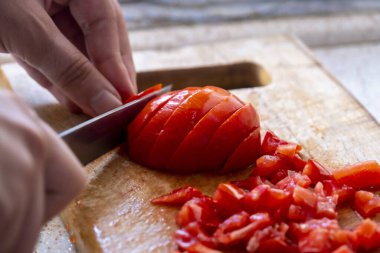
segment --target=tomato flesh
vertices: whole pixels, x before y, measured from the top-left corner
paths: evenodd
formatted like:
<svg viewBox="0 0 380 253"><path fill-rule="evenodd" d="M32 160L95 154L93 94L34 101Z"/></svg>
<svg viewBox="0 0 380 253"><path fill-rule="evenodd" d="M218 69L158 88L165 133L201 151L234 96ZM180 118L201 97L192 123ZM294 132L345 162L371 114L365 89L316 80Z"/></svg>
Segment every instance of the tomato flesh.
<svg viewBox="0 0 380 253"><path fill-rule="evenodd" d="M365 218L374 216L378 213L380 212L380 197L371 192L365 191L357 191L354 198L355 198L354 202L355 210L361 214L361 216Z"/></svg>
<svg viewBox="0 0 380 253"><path fill-rule="evenodd" d="M177 189L176 189L169 193L165 195L159 197L152 200L151 199L151 204L180 206L184 204L188 201L194 198L203 196L203 193L199 190L190 186L186 186L188 187L184 187Z"/></svg>

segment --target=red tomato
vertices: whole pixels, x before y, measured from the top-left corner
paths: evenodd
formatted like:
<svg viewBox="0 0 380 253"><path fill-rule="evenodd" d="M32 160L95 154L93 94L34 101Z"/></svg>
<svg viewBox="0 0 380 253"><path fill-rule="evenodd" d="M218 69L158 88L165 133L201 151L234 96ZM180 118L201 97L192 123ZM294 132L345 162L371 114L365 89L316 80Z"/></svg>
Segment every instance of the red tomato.
<svg viewBox="0 0 380 253"><path fill-rule="evenodd" d="M354 195L355 191L352 187L342 184L339 183L334 180L324 180L322 181L323 187L323 189L326 195L331 196L335 194L339 195L338 196L338 204L341 204L346 202L352 199Z"/></svg>
<svg viewBox="0 0 380 253"><path fill-rule="evenodd" d="M188 201L194 198L204 196L202 192L197 189L190 186L185 186L187 187L178 188L167 194L151 200L151 203L159 205L169 205L180 206L184 204Z"/></svg>
<svg viewBox="0 0 380 253"><path fill-rule="evenodd" d="M129 156L134 161L151 168L184 173L199 171L222 170L228 171L243 169L254 163L259 153L260 146L259 117L251 105L245 105L238 99L225 90L215 87L204 87L202 88L188 88L170 93L170 97L166 94L151 101L130 125L128 131L129 143Z"/></svg>
<svg viewBox="0 0 380 253"><path fill-rule="evenodd" d="M130 97L124 101L124 104L131 102L151 93L155 91L163 89L162 88L162 84L157 84L141 92L136 95L134 95Z"/></svg>
<svg viewBox="0 0 380 253"><path fill-rule="evenodd" d="M173 171L180 167L184 171L190 172L197 171L201 171L203 167L200 167L200 158L204 152L213 135L222 123L228 118L237 110L241 108L244 104L239 101L234 95L230 95L224 99L224 100L209 111L195 126L184 139L168 162L168 168ZM260 142L260 137L257 138Z"/></svg>
<svg viewBox="0 0 380 253"><path fill-rule="evenodd" d="M380 197L371 192L365 191L357 191L355 194L355 199L354 204L356 212L357 211L365 218L374 216L378 213L380 212Z"/></svg>
<svg viewBox="0 0 380 253"><path fill-rule="evenodd" d="M242 200L245 194L243 190L236 186L228 183L221 183L223 184L219 184L214 194L213 198L216 203L218 207L225 217L228 217L235 213L240 211L241 209Z"/></svg>
<svg viewBox="0 0 380 253"><path fill-rule="evenodd" d="M260 157L259 157L256 162L256 167L254 170L254 175L266 177L273 175L274 173L280 169L285 167L286 165L285 161L280 157L279 156L271 155L264 155Z"/></svg>
<svg viewBox="0 0 380 253"><path fill-rule="evenodd" d="M224 163L239 145L251 132L259 127L259 123L258 116L251 104L247 104L231 115L216 131L210 141L204 153L200 158L201 160L200 167L208 171L215 171L223 167ZM256 159L258 157L252 156Z"/></svg>
<svg viewBox="0 0 380 253"><path fill-rule="evenodd" d="M370 187L380 187L380 165L375 161L367 161L365 162L360 162L353 165L342 167L344 168L337 169L333 171L333 175L336 180L340 183L345 184L352 187L356 189L364 189Z"/></svg>
<svg viewBox="0 0 380 253"><path fill-rule="evenodd" d="M264 137L262 144L261 151L262 155L273 155L276 151L278 146L281 145L283 145L290 144L286 141L282 140L272 132L271 131L267 131Z"/></svg>
<svg viewBox="0 0 380 253"><path fill-rule="evenodd" d="M333 251L332 253L355 253L346 245L342 245L342 246Z"/></svg>
<svg viewBox="0 0 380 253"><path fill-rule="evenodd" d="M332 172L331 170L317 162L313 160L309 160L304 168L302 172L302 174L307 175L311 180L313 184L315 184L320 181L325 180L329 180L333 179Z"/></svg>
<svg viewBox="0 0 380 253"><path fill-rule="evenodd" d="M166 121L164 126L158 134L151 151L148 155L146 159L147 164L150 164L150 167L158 169L163 168L167 168L167 162L184 139L199 121L206 114L214 107L227 97L206 87L191 95L180 104L174 111Z"/></svg>
<svg viewBox="0 0 380 253"><path fill-rule="evenodd" d="M355 230L355 231L357 238L357 242L358 246L360 249L369 250L376 249L380 247L380 228L378 224L377 224L373 221L369 219L364 219L359 225Z"/></svg>

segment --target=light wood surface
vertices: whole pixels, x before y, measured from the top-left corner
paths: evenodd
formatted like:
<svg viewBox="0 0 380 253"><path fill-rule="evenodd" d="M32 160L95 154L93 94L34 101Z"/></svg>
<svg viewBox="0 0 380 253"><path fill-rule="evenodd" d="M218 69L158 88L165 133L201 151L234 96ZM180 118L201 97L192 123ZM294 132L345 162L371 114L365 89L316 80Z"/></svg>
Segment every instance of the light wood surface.
<svg viewBox="0 0 380 253"><path fill-rule="evenodd" d="M253 103L260 113L263 131L269 128L282 137L300 143L304 148L303 154L307 157L312 157L329 166L336 167L363 160L380 158L380 147L377 142L380 138L380 127L361 105L347 93L334 77L324 70L305 47L298 41L289 37L273 37L268 38L238 40L230 42L193 46L173 50L140 52L135 55L136 65L139 71L153 71L169 69L222 66L243 62L261 64L265 70L261 70L257 73L270 73L272 81L268 86L257 88L248 88L231 91L245 101ZM65 210L62 216L76 239L76 246L82 252L166 252L172 247L171 234L175 230L174 217L175 209L152 206L149 200L178 186L190 184L210 192L218 182L241 176L237 174L224 176L203 175L179 176L165 174L149 170L133 163L119 150L114 150L95 161L86 168L91 179L87 190ZM23 91L25 87L32 90L32 83L15 65L8 65L3 69L15 91ZM61 130L72 125L74 121L68 120L71 116L45 114L41 113L42 117L56 128ZM35 104L38 96L39 113L56 102L46 100L41 91L30 97L24 97L31 105ZM353 226L358 220L354 213L345 208L342 213L341 223L345 226Z"/></svg>

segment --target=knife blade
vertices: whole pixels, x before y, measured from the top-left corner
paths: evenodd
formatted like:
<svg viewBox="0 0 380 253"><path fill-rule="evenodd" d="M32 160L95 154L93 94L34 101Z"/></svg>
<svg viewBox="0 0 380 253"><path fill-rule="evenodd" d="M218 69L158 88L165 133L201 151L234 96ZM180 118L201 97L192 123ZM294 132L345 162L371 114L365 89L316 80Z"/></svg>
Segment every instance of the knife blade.
<svg viewBox="0 0 380 253"><path fill-rule="evenodd" d="M86 165L105 153L126 141L126 132L127 126L138 114L150 100L162 94L171 90L172 86L170 85L164 87L160 90L155 91L129 103L123 105L115 109L93 118L78 125L62 132L59 135L66 143L77 157L82 164Z"/></svg>

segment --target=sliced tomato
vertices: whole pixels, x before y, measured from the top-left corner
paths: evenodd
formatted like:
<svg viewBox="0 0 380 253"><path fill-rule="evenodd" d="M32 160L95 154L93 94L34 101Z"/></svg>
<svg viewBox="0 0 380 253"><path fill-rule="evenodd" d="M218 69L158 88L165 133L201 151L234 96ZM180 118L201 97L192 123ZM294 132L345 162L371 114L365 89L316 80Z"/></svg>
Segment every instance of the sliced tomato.
<svg viewBox="0 0 380 253"><path fill-rule="evenodd" d="M203 154L213 135L222 123L233 114L236 110L240 109L243 105L234 95L230 95L224 99L224 100L209 111L195 126L188 134L168 162L168 169L173 170L180 168L184 171L193 172L201 170L200 161Z"/></svg>
<svg viewBox="0 0 380 253"><path fill-rule="evenodd" d="M292 194L293 194L295 186L299 186L304 188L308 188L310 186L311 182L311 181L308 176L304 175L302 175L299 173L294 173L292 174L280 181L276 183L276 187L277 187L280 189L282 189Z"/></svg>
<svg viewBox="0 0 380 253"><path fill-rule="evenodd" d="M175 110L186 98L200 90L192 88L188 88L177 92L173 97L169 99L165 105L158 110L155 114L140 132L136 138L129 143L129 155L132 160L149 167L155 168L154 164L149 164L147 158L153 146L158 135L163 128L167 120Z"/></svg>
<svg viewBox="0 0 380 253"><path fill-rule="evenodd" d="M246 137L232 153L225 164L221 172L227 172L239 170L246 168L254 164L256 160L260 154L260 141L261 143L260 134L260 128L257 128L252 131L248 137Z"/></svg>
<svg viewBox="0 0 380 253"><path fill-rule="evenodd" d="M380 187L380 165L375 161L367 161L365 162L361 162L348 166L338 169L334 170L333 173L334 178L340 183L345 184L352 187L356 189L365 189L369 187Z"/></svg>
<svg viewBox="0 0 380 253"><path fill-rule="evenodd" d="M215 247L215 244L212 239L207 232L203 229L201 224L197 222L192 222L187 225L181 229L179 229L174 233L173 237L176 243L179 247L181 250L185 250L189 252L191 251L189 250L195 250L200 248L200 246L195 246L200 244L206 248L211 247Z"/></svg>
<svg viewBox="0 0 380 253"><path fill-rule="evenodd" d="M300 145L293 143L289 143L285 144L279 144L276 149L275 153L278 154L280 154L289 158L289 159L293 159L297 152L301 151L302 147Z"/></svg>
<svg viewBox="0 0 380 253"><path fill-rule="evenodd" d="M125 104L131 102L147 95L155 91L161 90L162 88L162 84L157 84L153 86L152 86L141 92L136 95L134 95L126 99L123 104Z"/></svg>
<svg viewBox="0 0 380 253"><path fill-rule="evenodd" d="M227 183L222 183L220 184L219 184L214 194L213 198L224 217L228 217L241 210L242 200L245 194L245 192L240 188L234 185Z"/></svg>
<svg viewBox="0 0 380 253"><path fill-rule="evenodd" d="M316 228L312 230L311 230L309 234L303 237L301 237L298 244L300 252L304 253L313 252L326 253L330 253L332 248L331 241L330 243L329 236L329 230L325 228Z"/></svg>
<svg viewBox="0 0 380 253"><path fill-rule="evenodd" d="M365 191L357 191L355 194L355 199L354 203L355 209L361 216L365 218L374 216L378 213L380 212L380 197L371 192Z"/></svg>
<svg viewBox="0 0 380 253"><path fill-rule="evenodd" d="M369 219L365 219L356 227L355 231L354 231L357 237L357 242L359 249L370 250L376 249L380 247L380 230L379 225L375 222Z"/></svg>
<svg viewBox="0 0 380 253"><path fill-rule="evenodd" d="M180 206L184 204L188 201L194 198L204 196L202 192L199 190L195 188L190 186L180 188L176 189L169 193L151 200L151 204L163 205Z"/></svg>
<svg viewBox="0 0 380 253"><path fill-rule="evenodd" d="M244 227L250 223L250 218L249 220L250 215L246 212L245 211L241 211L241 212L234 214L221 223L217 229L214 234L214 237L218 237L222 236L222 235L241 228Z"/></svg>
<svg viewBox="0 0 380 253"><path fill-rule="evenodd" d="M324 191L327 196L331 196L337 193L338 197L338 204L342 204L346 202L351 200L353 198L355 191L352 187L339 183L334 180L323 180L322 182Z"/></svg>
<svg viewBox="0 0 380 253"><path fill-rule="evenodd" d="M322 165L316 161L312 160L309 160L304 168L302 172L302 174L307 175L311 180L313 184L315 184L320 181L325 180L332 180L333 178L332 174L332 170Z"/></svg>
<svg viewBox="0 0 380 253"><path fill-rule="evenodd" d="M204 115L223 100L227 96L221 94L210 89L204 88L188 97L179 105L168 119L160 132L159 132L146 163L154 165L154 168L163 169L167 170L167 163L169 159L173 155L175 151L186 136ZM177 167L175 171L180 172Z"/></svg>
<svg viewBox="0 0 380 253"><path fill-rule="evenodd" d="M202 163L200 165L201 168L208 171L215 171L222 168L223 164L232 153L237 147L250 133L254 129L259 127L259 119L257 114L252 105L248 104L238 110L227 119L217 130L213 136L203 155L200 158Z"/></svg>
<svg viewBox="0 0 380 253"><path fill-rule="evenodd" d="M290 221L303 221L307 219L309 215L305 208L302 207L298 205L291 204L288 210L288 212L287 216Z"/></svg>
<svg viewBox="0 0 380 253"><path fill-rule="evenodd" d="M264 180L261 177L252 175L247 178L242 180L232 181L230 183L236 186L245 190L251 191L252 190L257 186L259 185L263 185L264 184Z"/></svg>
<svg viewBox="0 0 380 253"><path fill-rule="evenodd" d="M149 102L137 116L131 123L128 127L128 141L130 146L133 145L134 139L138 136L140 132L151 119L157 112L159 110L177 93L173 92L169 92Z"/></svg>
<svg viewBox="0 0 380 253"><path fill-rule="evenodd" d="M313 209L315 209L317 205L318 199L316 195L310 190L296 185L294 189L293 195L292 195L294 203L301 206L307 207Z"/></svg>

